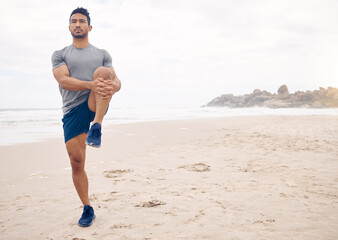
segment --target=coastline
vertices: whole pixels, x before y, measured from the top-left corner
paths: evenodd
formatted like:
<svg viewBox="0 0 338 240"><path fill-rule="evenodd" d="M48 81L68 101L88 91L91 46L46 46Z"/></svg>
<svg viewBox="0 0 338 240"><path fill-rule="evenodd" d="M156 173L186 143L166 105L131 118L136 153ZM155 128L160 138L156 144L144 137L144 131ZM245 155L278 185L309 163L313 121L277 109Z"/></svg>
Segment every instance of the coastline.
<svg viewBox="0 0 338 240"><path fill-rule="evenodd" d="M103 122L105 126L120 124L124 124L140 122L147 122L173 120L182 120L227 117L254 116L310 116L314 115L319 116L338 116L338 108L311 109L305 108L287 108L275 109L258 107L246 108L209 107L194 107L188 108L184 107L180 108L176 107L168 108L115 108L111 107L107 113ZM24 143L36 142L40 142L50 138L63 137L62 120L62 109L0 109L0 146L13 145Z"/></svg>
<svg viewBox="0 0 338 240"><path fill-rule="evenodd" d="M70 166L62 137L47 139L41 142L20 144L9 146L0 146L1 160L1 205L0 209L1 229L0 239L189 239L238 239L288 239L292 238L307 239L334 239L338 234L336 227L338 220L338 181L337 177L338 167L338 116L231 116L222 118L209 118L189 120L173 120L109 125L103 129L103 144L101 149L88 148L86 168L90 183L90 197L98 217L90 228L80 228L76 225L81 213L81 205L72 183Z"/></svg>

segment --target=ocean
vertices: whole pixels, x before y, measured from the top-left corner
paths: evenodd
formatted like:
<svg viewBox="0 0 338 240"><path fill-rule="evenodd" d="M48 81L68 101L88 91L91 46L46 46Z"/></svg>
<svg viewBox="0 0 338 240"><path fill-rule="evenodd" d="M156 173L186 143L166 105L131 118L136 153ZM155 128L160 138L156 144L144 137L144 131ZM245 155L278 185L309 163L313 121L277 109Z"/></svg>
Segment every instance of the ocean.
<svg viewBox="0 0 338 240"><path fill-rule="evenodd" d="M193 108L110 108L105 117L103 124L107 125L116 124L165 120L194 119L237 116L253 116L276 115L289 115L293 116L300 115L333 115L338 116L338 108L326 109L289 108L272 109L268 108L234 108L198 107ZM62 121L62 109L0 109L0 145L9 145L41 141L47 138L63 137Z"/></svg>

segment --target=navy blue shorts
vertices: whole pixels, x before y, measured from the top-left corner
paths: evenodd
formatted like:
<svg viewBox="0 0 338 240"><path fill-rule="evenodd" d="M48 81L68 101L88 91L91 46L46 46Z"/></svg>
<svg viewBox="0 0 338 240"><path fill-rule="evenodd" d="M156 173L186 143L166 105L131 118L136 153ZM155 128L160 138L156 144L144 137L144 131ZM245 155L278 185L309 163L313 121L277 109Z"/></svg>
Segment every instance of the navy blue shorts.
<svg viewBox="0 0 338 240"><path fill-rule="evenodd" d="M64 136L65 143L71 139L85 132L87 133L89 131L90 123L94 120L95 116L95 112L91 111L88 106L88 98L87 100L74 108L68 113L63 117L62 122L63 122Z"/></svg>

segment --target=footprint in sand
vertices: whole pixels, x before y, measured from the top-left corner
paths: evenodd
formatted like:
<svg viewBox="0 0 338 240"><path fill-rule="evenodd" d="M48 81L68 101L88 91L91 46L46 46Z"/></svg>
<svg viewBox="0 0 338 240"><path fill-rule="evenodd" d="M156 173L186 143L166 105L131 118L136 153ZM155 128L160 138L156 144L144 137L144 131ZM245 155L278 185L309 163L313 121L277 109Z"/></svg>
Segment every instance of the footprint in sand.
<svg viewBox="0 0 338 240"><path fill-rule="evenodd" d="M116 194L119 192L112 192L108 193L96 194L92 194L89 196L89 200L95 202L100 202L100 201L104 202L113 201L117 199L117 198Z"/></svg>
<svg viewBox="0 0 338 240"><path fill-rule="evenodd" d="M153 200L147 201L140 204L135 205L135 207L143 207L148 208L157 206L161 205L165 205L166 203L162 201L156 200L155 199Z"/></svg>
<svg viewBox="0 0 338 240"><path fill-rule="evenodd" d="M260 224L273 223L277 221L274 219L267 219L265 220L257 220L252 223L255 224Z"/></svg>
<svg viewBox="0 0 338 240"><path fill-rule="evenodd" d="M41 171L37 171L39 172L30 173L30 177L26 178L29 180L38 178L42 179L43 178L49 178L46 176L41 174L43 173Z"/></svg>
<svg viewBox="0 0 338 240"><path fill-rule="evenodd" d="M128 224L127 226L127 224L119 223L117 224L115 224L109 228L112 229L123 229L121 228L126 229L132 229L133 225L132 224Z"/></svg>
<svg viewBox="0 0 338 240"><path fill-rule="evenodd" d="M129 169L126 170L115 170L105 171L103 172L105 177L108 178L116 178L121 177L124 173L128 173L133 171Z"/></svg>
<svg viewBox="0 0 338 240"><path fill-rule="evenodd" d="M207 165L203 163L198 163L190 165L185 165L178 168L183 168L189 171L199 172L203 172L210 171L210 166Z"/></svg>

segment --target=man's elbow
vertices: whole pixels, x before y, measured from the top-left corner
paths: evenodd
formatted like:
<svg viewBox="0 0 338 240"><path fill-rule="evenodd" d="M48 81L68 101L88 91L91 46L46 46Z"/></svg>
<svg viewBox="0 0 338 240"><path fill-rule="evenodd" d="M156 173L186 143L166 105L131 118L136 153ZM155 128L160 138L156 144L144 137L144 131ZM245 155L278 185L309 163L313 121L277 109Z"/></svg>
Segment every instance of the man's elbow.
<svg viewBox="0 0 338 240"><path fill-rule="evenodd" d="M66 78L61 78L57 80L59 84L62 89L66 89L67 86L67 82Z"/></svg>

